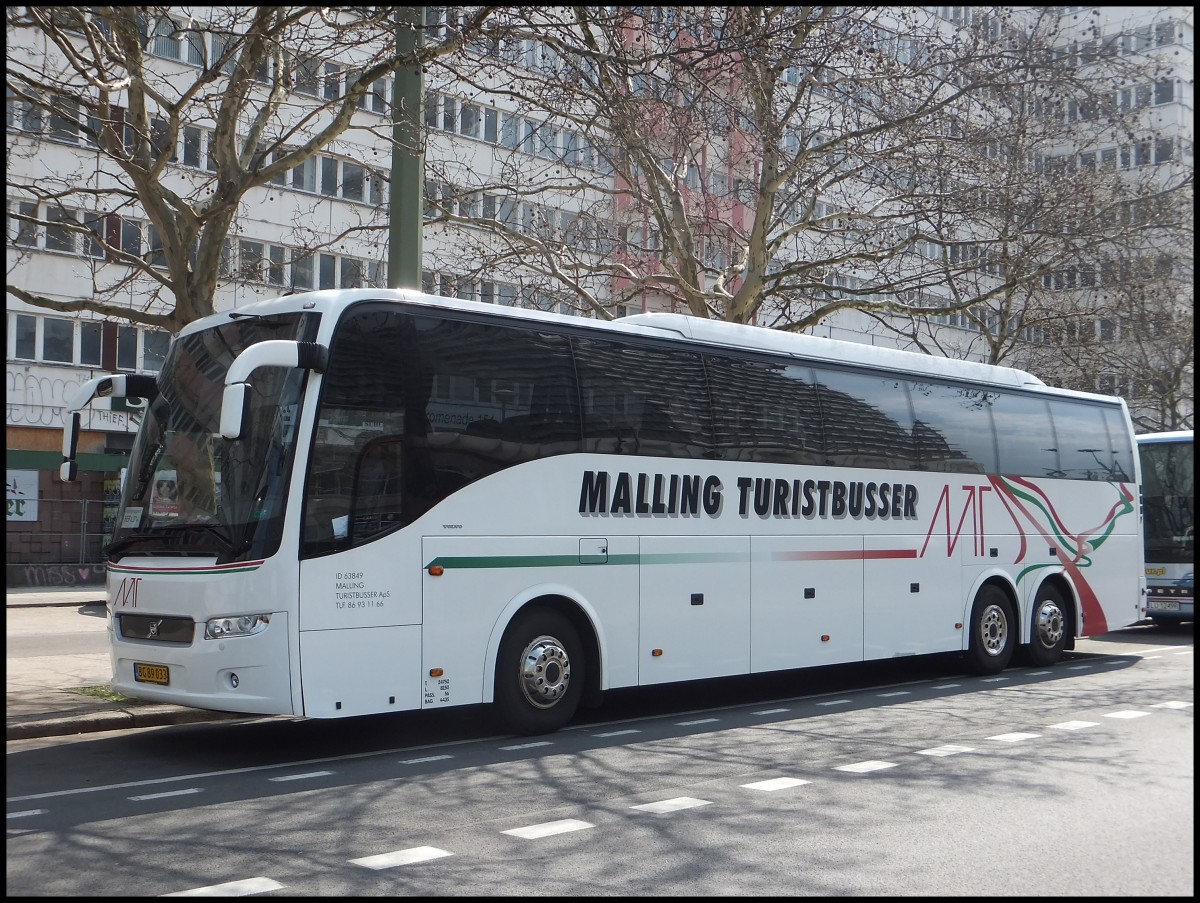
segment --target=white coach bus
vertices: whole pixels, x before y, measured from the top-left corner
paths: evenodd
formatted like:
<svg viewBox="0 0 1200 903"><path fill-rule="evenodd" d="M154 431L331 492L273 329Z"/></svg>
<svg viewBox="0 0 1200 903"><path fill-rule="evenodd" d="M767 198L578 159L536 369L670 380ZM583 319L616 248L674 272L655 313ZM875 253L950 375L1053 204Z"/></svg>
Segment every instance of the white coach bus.
<svg viewBox="0 0 1200 903"><path fill-rule="evenodd" d="M348 290L291 295L206 318L179 332L158 377L97 377L70 401L76 411L95 397L130 395L150 398L127 468L116 530L106 553L114 687L126 695L208 709L326 718L493 702L512 732L554 731L608 689L934 653L960 652L975 673L997 673L1014 658L1048 666L1079 638L1137 622L1145 584L1133 426L1121 399L1051 388L1021 371L666 314L636 315L612 323L390 290ZM77 415L64 435L64 478L72 477Z"/></svg>

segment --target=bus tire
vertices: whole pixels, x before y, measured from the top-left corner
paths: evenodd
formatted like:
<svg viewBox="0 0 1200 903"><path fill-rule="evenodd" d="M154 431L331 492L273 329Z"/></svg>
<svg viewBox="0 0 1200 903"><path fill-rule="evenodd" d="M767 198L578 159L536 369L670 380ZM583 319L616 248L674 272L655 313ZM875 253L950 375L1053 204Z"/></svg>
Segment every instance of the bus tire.
<svg viewBox="0 0 1200 903"><path fill-rule="evenodd" d="M1069 621L1062 595L1056 587L1044 583L1039 589L1034 601L1029 644L1026 648L1026 657L1032 665L1042 667L1057 663L1061 658L1067 639Z"/></svg>
<svg viewBox="0 0 1200 903"><path fill-rule="evenodd" d="M969 637L966 659L967 666L975 674L988 675L1000 672L1007 666L1012 658L1017 638L1011 603L1006 593L996 585L987 584L979 590L974 603L969 624Z"/></svg>
<svg viewBox="0 0 1200 903"><path fill-rule="evenodd" d="M585 682L585 665L583 647L576 630L565 616L552 610L535 608L525 610L516 616L507 628L499 647L496 666L494 699L500 720L505 727L516 734L531 735L555 732L569 722L576 712L583 694Z"/></svg>

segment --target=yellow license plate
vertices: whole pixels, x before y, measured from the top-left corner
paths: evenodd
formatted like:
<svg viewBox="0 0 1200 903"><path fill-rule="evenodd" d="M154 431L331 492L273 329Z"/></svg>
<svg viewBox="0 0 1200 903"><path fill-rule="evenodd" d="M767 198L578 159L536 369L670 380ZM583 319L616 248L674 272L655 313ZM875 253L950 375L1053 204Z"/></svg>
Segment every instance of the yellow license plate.
<svg viewBox="0 0 1200 903"><path fill-rule="evenodd" d="M134 662L134 681L152 683L162 685L169 685L169 667L155 664L138 663Z"/></svg>

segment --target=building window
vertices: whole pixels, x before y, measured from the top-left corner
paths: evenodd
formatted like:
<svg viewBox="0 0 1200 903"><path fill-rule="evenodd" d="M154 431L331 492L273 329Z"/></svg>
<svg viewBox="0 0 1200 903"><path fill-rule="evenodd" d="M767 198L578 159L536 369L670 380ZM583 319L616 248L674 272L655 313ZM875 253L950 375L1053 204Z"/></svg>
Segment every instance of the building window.
<svg viewBox="0 0 1200 903"><path fill-rule="evenodd" d="M329 157L320 157L321 173L321 185L320 192L324 195L332 197L336 197L338 193L337 174L338 176L338 162L335 158Z"/></svg>
<svg viewBox="0 0 1200 903"><path fill-rule="evenodd" d="M309 255L299 256L297 251L292 251L291 270L292 288L302 290L309 290L313 288L313 257Z"/></svg>
<svg viewBox="0 0 1200 903"><path fill-rule="evenodd" d="M336 256L323 253L319 255L319 289L332 289L336 288Z"/></svg>
<svg viewBox="0 0 1200 903"><path fill-rule="evenodd" d="M117 332L117 368L123 370L137 370L137 345L138 331L136 327L128 326L119 326Z"/></svg>
<svg viewBox="0 0 1200 903"><path fill-rule="evenodd" d="M75 253L76 249L76 238L75 234L66 223L77 224L78 221L73 211L68 211L61 208L52 207L47 210L46 243L46 250Z"/></svg>
<svg viewBox="0 0 1200 903"><path fill-rule="evenodd" d="M73 321L68 319L47 318L43 318L43 330L42 359L47 362L66 363L74 363L73 344Z"/></svg>
<svg viewBox="0 0 1200 903"><path fill-rule="evenodd" d="M164 331L148 330L143 333L143 369L152 372L157 372L161 370L170 343L170 334Z"/></svg>
<svg viewBox="0 0 1200 903"><path fill-rule="evenodd" d="M102 344L103 324L95 321L81 321L80 326L80 357L79 361L82 365L97 367L102 365Z"/></svg>

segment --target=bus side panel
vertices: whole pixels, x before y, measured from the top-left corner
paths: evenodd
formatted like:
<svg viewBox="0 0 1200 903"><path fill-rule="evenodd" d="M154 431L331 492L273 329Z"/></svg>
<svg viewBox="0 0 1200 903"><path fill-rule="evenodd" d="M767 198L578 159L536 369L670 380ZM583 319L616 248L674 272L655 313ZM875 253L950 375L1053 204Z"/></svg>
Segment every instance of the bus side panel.
<svg viewBox="0 0 1200 903"><path fill-rule="evenodd" d="M640 682L644 685L748 673L750 669L750 538L746 536L642 536Z"/></svg>
<svg viewBox="0 0 1200 903"><path fill-rule="evenodd" d="M502 537L490 536L425 536L422 541L424 622L422 675L439 668L444 673L425 690L425 708L491 701L496 647L510 618L523 604L544 594L562 595L595 612L603 662L602 680L604 688L637 685L638 570L636 537L605 537L593 532L584 537L576 535ZM444 569L437 577L427 571L435 563Z"/></svg>
<svg viewBox="0 0 1200 903"><path fill-rule="evenodd" d="M420 657L420 626L406 626L307 631L300 633L301 672L303 677L304 713L307 717L328 718L416 709L421 706Z"/></svg>
<svg viewBox="0 0 1200 903"><path fill-rule="evenodd" d="M752 537L751 610L751 671L759 672L860 661L863 657L864 628L862 539L861 535L824 537L760 536Z"/></svg>
<svg viewBox="0 0 1200 903"><path fill-rule="evenodd" d="M864 541L866 559L864 564L865 658L880 659L896 656L954 651L961 648L963 600L960 575L964 548L970 553L971 539L960 540L951 552L945 543L935 540L925 546L924 537L911 535L865 536Z"/></svg>

